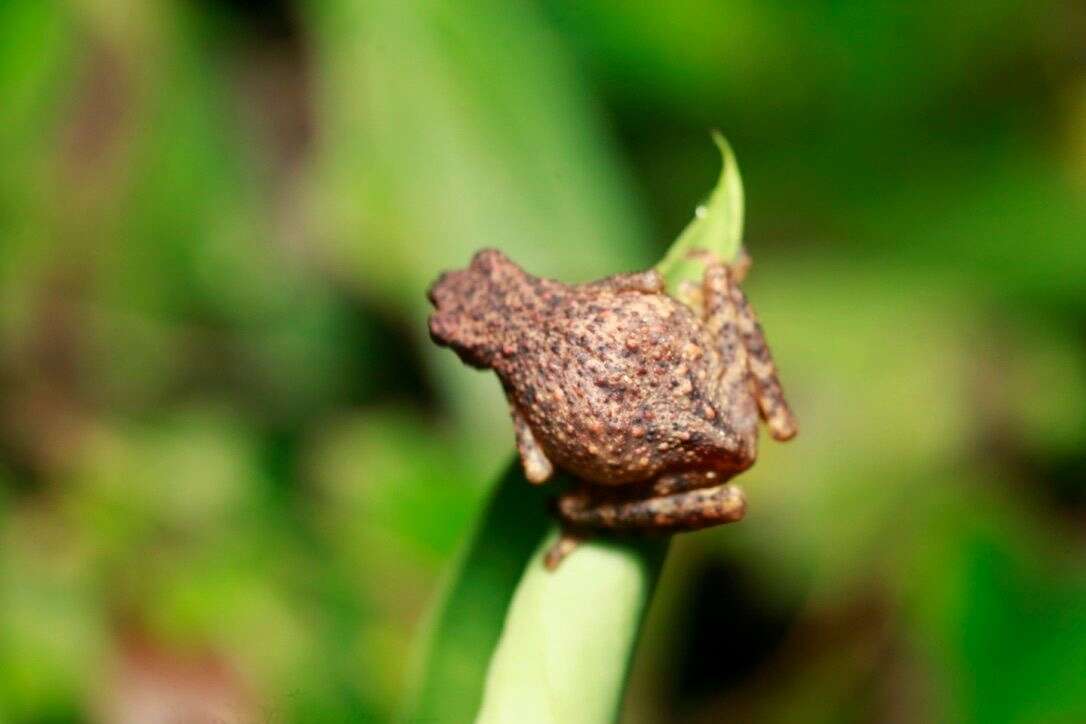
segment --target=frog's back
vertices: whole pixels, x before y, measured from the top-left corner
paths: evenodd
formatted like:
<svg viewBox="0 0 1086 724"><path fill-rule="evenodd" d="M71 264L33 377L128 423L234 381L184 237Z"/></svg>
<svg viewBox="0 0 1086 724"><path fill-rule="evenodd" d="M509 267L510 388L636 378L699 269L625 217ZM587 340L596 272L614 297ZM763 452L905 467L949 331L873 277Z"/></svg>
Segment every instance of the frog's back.
<svg viewBox="0 0 1086 724"><path fill-rule="evenodd" d="M710 397L705 356L709 344L702 326L690 309L666 295L631 292L584 293L573 288L566 302L520 334L516 353L499 372L551 460L574 474L600 484L617 484L647 480L665 471L701 465L729 443L718 425L704 415Z"/></svg>

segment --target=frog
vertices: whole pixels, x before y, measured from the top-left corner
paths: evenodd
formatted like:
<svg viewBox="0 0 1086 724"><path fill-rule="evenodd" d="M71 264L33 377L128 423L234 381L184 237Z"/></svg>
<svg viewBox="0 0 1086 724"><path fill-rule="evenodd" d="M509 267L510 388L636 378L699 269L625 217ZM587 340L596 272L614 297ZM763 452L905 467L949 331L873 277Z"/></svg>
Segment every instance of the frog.
<svg viewBox="0 0 1086 724"><path fill-rule="evenodd" d="M755 464L760 420L775 440L790 441L797 433L796 418L784 395L775 362L758 319L740 285L752 265L745 250L730 264L703 250L692 255L704 262L702 279L689 290L690 305L668 294L662 277L656 269L621 273L586 283L569 284L528 273L496 248L477 251L466 268L443 272L429 288L429 336L439 346L451 348L465 365L496 373L509 406L516 446L526 480L538 486L564 470L575 483L555 500L554 510L561 524L561 534L543 558L552 570L586 538L602 533L681 533L742 520L746 511L745 494L731 479Z"/></svg>

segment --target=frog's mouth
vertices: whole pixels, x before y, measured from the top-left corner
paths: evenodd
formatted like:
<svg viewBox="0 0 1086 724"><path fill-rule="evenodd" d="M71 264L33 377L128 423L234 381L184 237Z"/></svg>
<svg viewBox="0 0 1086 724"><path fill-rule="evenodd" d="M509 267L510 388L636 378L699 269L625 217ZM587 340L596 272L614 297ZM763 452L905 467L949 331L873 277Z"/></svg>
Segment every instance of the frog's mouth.
<svg viewBox="0 0 1086 724"><path fill-rule="evenodd" d="M432 341L439 346L446 347L456 347L455 331L458 326L455 321L451 320L447 314L437 311L430 315L428 322L430 336Z"/></svg>
<svg viewBox="0 0 1086 724"><path fill-rule="evenodd" d="M428 289L427 296L434 309L429 319L430 334L434 342L441 346L451 346L455 340L457 330L463 326L463 300L471 297L470 280L466 279L469 273L465 270L443 272Z"/></svg>

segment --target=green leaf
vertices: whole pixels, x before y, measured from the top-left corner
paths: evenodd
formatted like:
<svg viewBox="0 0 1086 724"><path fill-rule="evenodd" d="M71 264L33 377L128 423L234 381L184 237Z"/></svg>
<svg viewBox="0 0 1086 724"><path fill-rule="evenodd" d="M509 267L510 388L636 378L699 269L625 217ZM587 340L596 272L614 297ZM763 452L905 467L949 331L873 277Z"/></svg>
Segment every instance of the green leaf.
<svg viewBox="0 0 1086 724"><path fill-rule="evenodd" d="M429 627L426 650L416 669L416 680L404 720L466 721L478 712L477 722L604 722L616 720L640 628L666 555L667 539L592 540L583 544L552 573L544 568L540 557L557 535L557 527L545 511L554 486L532 487L524 479L515 459L499 483L480 525L463 554ZM713 134L723 156L722 176L708 199L658 266L674 294L684 282L698 282L703 272L704 260L687 258L697 248L723 259L733 259L741 244L743 188L731 149L720 134Z"/></svg>
<svg viewBox="0 0 1086 724"><path fill-rule="evenodd" d="M545 570L541 559L558 534L556 530L546 538L533 557L513 599L500 644L493 655L478 722L608 722L616 719L642 621L666 556L666 543L659 540L616 541L602 540L579 548L553 572Z"/></svg>
<svg viewBox="0 0 1086 724"><path fill-rule="evenodd" d="M722 170L717 184L712 191L707 202L697 207L694 218L671 246L663 259L658 263L657 268L667 281L672 294L676 293L680 283L684 281L696 282L700 279L704 269L704 261L690 258L691 252L698 250L705 250L722 259L734 259L741 247L744 216L744 196L742 183L735 157L729 143L719 131L714 131L712 136L722 155Z"/></svg>

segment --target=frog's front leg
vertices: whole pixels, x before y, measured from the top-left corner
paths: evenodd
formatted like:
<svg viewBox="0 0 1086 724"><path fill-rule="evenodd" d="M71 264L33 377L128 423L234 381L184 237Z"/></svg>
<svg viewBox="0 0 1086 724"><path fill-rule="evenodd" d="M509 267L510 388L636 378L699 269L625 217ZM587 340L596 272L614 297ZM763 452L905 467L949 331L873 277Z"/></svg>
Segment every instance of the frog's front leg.
<svg viewBox="0 0 1086 724"><path fill-rule="evenodd" d="M563 524L563 534L546 555L544 563L553 570L591 530L669 533L694 530L739 521L745 514L745 497L740 487L724 482L714 473L691 473L665 476L651 485L618 488L586 487L567 493L557 500L557 513Z"/></svg>
<svg viewBox="0 0 1086 724"><path fill-rule="evenodd" d="M545 482L553 475L554 469L553 464L539 445L527 421L513 400L511 395L507 392L507 398L514 427L517 446L526 478L530 482L534 484L541 484Z"/></svg>
<svg viewBox="0 0 1086 724"><path fill-rule="evenodd" d="M704 310L707 328L720 344L724 379L733 379L737 375L747 375L753 381L754 395L761 417L765 420L771 434L775 439L783 441L795 436L797 428L795 418L784 396L775 365L760 324L744 293L733 277L734 271L724 265L712 264L706 270L703 282Z"/></svg>

